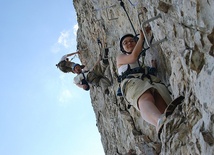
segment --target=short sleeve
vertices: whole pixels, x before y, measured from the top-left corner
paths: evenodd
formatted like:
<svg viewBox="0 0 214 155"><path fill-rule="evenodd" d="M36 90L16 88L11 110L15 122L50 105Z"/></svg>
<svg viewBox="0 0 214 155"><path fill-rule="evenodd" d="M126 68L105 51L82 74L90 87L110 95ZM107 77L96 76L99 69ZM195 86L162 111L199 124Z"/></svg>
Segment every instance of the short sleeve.
<svg viewBox="0 0 214 155"><path fill-rule="evenodd" d="M73 82L76 84L81 84L81 82L84 78L82 74L78 74L80 75L75 76Z"/></svg>

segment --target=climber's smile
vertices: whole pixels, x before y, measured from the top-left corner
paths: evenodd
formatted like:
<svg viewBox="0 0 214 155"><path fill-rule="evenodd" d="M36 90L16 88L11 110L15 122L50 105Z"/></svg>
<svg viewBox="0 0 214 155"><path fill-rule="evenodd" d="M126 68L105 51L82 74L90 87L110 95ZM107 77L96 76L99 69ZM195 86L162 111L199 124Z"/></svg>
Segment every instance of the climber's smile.
<svg viewBox="0 0 214 155"><path fill-rule="evenodd" d="M124 50L128 52L131 52L134 48L136 44L136 42L132 37L128 37L124 39L122 43Z"/></svg>

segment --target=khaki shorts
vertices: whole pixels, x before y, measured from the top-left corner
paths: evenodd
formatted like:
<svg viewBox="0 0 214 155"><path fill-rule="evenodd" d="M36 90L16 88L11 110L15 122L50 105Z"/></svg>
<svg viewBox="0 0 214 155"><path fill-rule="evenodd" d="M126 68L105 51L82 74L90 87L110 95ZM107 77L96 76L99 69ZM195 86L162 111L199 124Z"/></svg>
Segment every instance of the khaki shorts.
<svg viewBox="0 0 214 155"><path fill-rule="evenodd" d="M154 82L151 84L149 79L148 78L144 78L142 81L140 78L131 78L129 79L124 79L121 83L121 89L123 93L123 95L129 103L133 106L138 110L139 110L138 106L138 102L137 104L139 98L143 93L149 89L156 90L162 97L166 103L168 105L172 100L168 90L165 85L160 83Z"/></svg>

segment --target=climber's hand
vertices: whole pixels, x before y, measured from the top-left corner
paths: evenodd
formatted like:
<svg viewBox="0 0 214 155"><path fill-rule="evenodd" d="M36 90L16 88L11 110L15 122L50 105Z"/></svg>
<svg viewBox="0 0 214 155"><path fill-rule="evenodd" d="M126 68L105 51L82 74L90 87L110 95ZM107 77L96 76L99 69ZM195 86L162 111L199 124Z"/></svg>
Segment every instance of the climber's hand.
<svg viewBox="0 0 214 155"><path fill-rule="evenodd" d="M150 26L146 26L148 27L145 27L146 32L149 33L151 31L151 27Z"/></svg>
<svg viewBox="0 0 214 155"><path fill-rule="evenodd" d="M140 28L140 32L139 39L143 39L142 40L144 39L144 35L142 30Z"/></svg>
<svg viewBox="0 0 214 155"><path fill-rule="evenodd" d="M88 85L84 84L82 88L85 90L88 88Z"/></svg>

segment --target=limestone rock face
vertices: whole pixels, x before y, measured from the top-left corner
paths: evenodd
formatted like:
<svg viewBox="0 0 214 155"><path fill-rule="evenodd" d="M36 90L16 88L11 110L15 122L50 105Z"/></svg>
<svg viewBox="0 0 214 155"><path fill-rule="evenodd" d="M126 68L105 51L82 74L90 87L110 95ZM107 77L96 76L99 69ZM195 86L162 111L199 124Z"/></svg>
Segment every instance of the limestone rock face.
<svg viewBox="0 0 214 155"><path fill-rule="evenodd" d="M101 135L101 140L106 155L152 155L161 154L186 155L190 154L199 155L211 155L214 151L214 51L214 0L209 0L205 1L193 0L123 0L125 8L132 22L134 29L132 27L122 6L120 0L74 0L73 2L77 13L77 17L79 28L77 38L78 48L81 52L80 58L82 63L90 69L99 57L104 54L104 48L109 48L109 53L108 57L109 63L109 67L105 73L108 78L112 81L113 85L109 89L111 94L107 95L98 87L91 87L90 93L92 105L96 116L98 129ZM131 106L123 98L116 95L118 86L116 64L116 57L120 52L119 43L120 37L127 33L138 33L142 23L143 22L158 15L162 17L149 23L151 27L154 38L154 42L166 38L166 40L146 52L146 64L150 65L150 60L155 58L158 62L158 75L167 86L172 93L172 98L182 95L186 97L182 105L178 106L172 116L170 116L164 126L161 136L161 140L159 140L154 127L150 125L142 119L138 111ZM98 44L98 39L102 42Z"/></svg>

